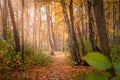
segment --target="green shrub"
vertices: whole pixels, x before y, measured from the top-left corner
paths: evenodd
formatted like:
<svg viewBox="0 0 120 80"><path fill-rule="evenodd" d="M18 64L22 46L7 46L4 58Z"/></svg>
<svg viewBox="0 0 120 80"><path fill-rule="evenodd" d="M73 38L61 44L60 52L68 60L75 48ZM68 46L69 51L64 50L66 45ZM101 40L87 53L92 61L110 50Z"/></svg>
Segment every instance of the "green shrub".
<svg viewBox="0 0 120 80"><path fill-rule="evenodd" d="M14 49L14 45L12 41L0 40L0 46L1 44L0 49L0 66L1 68L10 67L15 67L22 64L20 62L21 56L20 58L20 53L16 53Z"/></svg>
<svg viewBox="0 0 120 80"><path fill-rule="evenodd" d="M50 56L49 56L44 53L43 54L43 50L36 50L31 47L32 46L27 46L25 45L24 55L24 59L25 63L24 64L22 63L21 52L17 53L15 50L15 46L14 41L10 40L6 41L7 40L0 40L0 75L2 76L2 80L6 80L11 79L11 71L16 70L14 69L18 70L18 69L22 71L25 71L27 66L32 66L37 65L42 66L47 65L50 61ZM23 80L21 77L20 80Z"/></svg>
<svg viewBox="0 0 120 80"><path fill-rule="evenodd" d="M49 56L44 53L42 52L44 51L39 50L35 50L30 46L26 46L25 44L24 58L25 62L26 63L22 64L21 53L19 52L20 53L15 52L14 42L9 40L9 41L4 40L0 40L0 46L1 44L0 49L0 69L7 68L18 68L24 65L25 66L29 66L34 64L39 65L47 65L50 61L50 56Z"/></svg>
<svg viewBox="0 0 120 80"><path fill-rule="evenodd" d="M51 60L50 61L50 56L46 55L48 54L43 53L43 50L39 49L41 50L36 50L29 46L26 46L25 49L25 54L24 52L25 60L25 65L29 66L32 65L39 65L40 66L47 65Z"/></svg>
<svg viewBox="0 0 120 80"><path fill-rule="evenodd" d="M34 54L34 57L32 57L32 64L34 65L38 65L43 66L48 64L51 60L50 61L50 56L47 55L41 52L38 52Z"/></svg>

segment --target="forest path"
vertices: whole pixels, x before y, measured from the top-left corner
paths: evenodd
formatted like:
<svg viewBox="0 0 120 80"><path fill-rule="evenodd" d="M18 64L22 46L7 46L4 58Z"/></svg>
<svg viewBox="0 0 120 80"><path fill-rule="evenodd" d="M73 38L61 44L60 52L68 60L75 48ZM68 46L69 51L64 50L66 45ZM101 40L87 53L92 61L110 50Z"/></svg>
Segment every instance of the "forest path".
<svg viewBox="0 0 120 80"><path fill-rule="evenodd" d="M40 67L33 67L30 69L30 73L33 72L33 73L28 76L30 79L30 76L32 80L65 80L69 78L72 73L76 73L77 70L78 72L78 68L76 66L72 66L66 63L65 58L65 53L59 52L55 52L55 55L52 56L52 61L48 66Z"/></svg>
<svg viewBox="0 0 120 80"><path fill-rule="evenodd" d="M30 68L29 70L29 74L25 76L28 76L28 79L33 80L73 80L69 78L71 78L71 75L76 74L80 71L81 67L83 69L86 67L82 66L73 66L69 64L66 63L65 58L65 53L60 52L52 56L52 61L48 66L40 67L35 66Z"/></svg>

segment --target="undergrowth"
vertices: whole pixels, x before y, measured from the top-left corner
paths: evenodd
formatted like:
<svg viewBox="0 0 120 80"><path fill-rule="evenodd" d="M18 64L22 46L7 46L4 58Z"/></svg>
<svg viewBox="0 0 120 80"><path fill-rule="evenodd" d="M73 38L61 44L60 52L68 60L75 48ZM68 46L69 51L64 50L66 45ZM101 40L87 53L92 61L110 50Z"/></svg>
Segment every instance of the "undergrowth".
<svg viewBox="0 0 120 80"><path fill-rule="evenodd" d="M118 43L114 44L113 44L111 48L111 51L112 61L115 63L120 61L120 56L119 58L120 54L120 44L116 44Z"/></svg>
<svg viewBox="0 0 120 80"><path fill-rule="evenodd" d="M36 50L29 46L25 45L24 58L25 62L23 63L22 64L21 52L17 53L15 50L15 48L14 41L10 40L6 41L7 40L0 40L0 79L9 79L9 75L12 73L9 74L9 73L11 70L15 70L19 69L25 71L26 67L37 65L38 66L44 66L48 64L50 64L48 63L52 60L50 60L50 56L46 55L43 51L39 50Z"/></svg>

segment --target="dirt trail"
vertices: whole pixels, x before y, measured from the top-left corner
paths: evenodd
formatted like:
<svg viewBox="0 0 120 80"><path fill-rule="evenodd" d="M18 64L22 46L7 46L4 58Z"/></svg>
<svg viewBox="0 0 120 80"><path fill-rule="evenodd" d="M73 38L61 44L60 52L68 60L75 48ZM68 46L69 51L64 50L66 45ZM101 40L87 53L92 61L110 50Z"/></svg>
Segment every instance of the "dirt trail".
<svg viewBox="0 0 120 80"><path fill-rule="evenodd" d="M27 78L27 79L32 80L73 80L69 78L72 77L69 75L73 74L77 74L77 71L78 73L81 68L82 68L82 69L86 67L82 66L72 66L68 64L66 64L65 59L65 54L64 53L60 53L62 54L52 56L52 62L47 66L41 67L37 67L35 66L30 68L28 72L27 71L27 76L26 74L24 75L28 77Z"/></svg>
<svg viewBox="0 0 120 80"><path fill-rule="evenodd" d="M73 66L71 66L65 63L65 54L64 53L60 53L62 54L52 56L52 61L48 66L44 67L32 67L29 72L29 73L34 72L32 74L26 75L28 76L30 80L66 80L72 72L73 73L78 69Z"/></svg>

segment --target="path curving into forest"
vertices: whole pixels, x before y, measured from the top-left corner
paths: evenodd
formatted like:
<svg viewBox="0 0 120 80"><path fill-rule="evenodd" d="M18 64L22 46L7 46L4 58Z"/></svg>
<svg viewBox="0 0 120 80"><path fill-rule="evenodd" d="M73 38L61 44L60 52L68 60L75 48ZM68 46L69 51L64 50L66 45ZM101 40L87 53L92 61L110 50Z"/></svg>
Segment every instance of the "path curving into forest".
<svg viewBox="0 0 120 80"><path fill-rule="evenodd" d="M65 53L59 52L59 54L52 56L52 61L49 65L41 67L37 66L33 66L28 69L27 72L21 73L23 77L24 76L26 79L27 80L74 80L72 79L71 79L71 75L75 74L79 74L77 73L82 69L86 69L86 67L84 66L74 66L67 63L66 64L65 57ZM87 69L89 69L88 67Z"/></svg>
<svg viewBox="0 0 120 80"><path fill-rule="evenodd" d="M77 68L74 67L76 66L73 66L66 64L65 59L65 53L60 53L57 55L52 56L52 61L48 66L42 67L38 67L34 66L36 67L31 67L29 71L30 74L26 76L31 80L64 80L68 78L70 74L74 73L75 72Z"/></svg>
<svg viewBox="0 0 120 80"><path fill-rule="evenodd" d="M59 52L59 55L56 55L52 56L52 61L48 66L44 67L39 67L35 68L37 67L32 67L31 69L31 73L33 71L34 72L33 75L31 74L32 75L31 79L36 80L64 80L68 78L69 76L70 75L75 72L76 72L77 68L74 67L76 66L73 66L66 64L65 59L65 53L61 53L61 55Z"/></svg>

